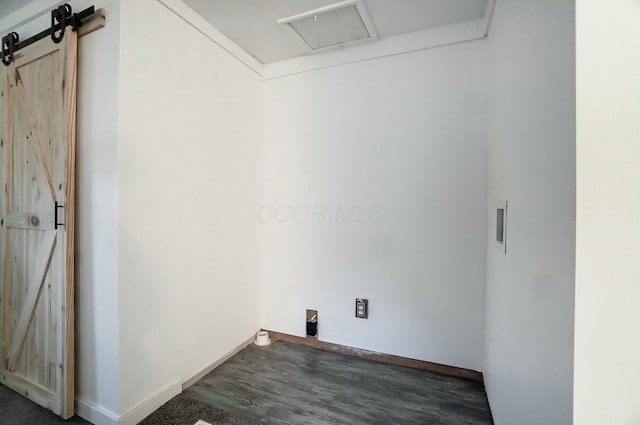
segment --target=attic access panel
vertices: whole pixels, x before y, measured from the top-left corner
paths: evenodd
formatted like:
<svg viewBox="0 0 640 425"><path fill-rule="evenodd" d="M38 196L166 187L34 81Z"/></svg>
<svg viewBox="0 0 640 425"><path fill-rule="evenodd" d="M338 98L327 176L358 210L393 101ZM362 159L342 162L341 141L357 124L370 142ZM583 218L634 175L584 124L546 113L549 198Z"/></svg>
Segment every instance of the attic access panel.
<svg viewBox="0 0 640 425"><path fill-rule="evenodd" d="M308 50L312 53L363 43L377 39L377 35L363 2L359 0L348 0L278 20L277 22L288 28L292 35L305 44Z"/></svg>

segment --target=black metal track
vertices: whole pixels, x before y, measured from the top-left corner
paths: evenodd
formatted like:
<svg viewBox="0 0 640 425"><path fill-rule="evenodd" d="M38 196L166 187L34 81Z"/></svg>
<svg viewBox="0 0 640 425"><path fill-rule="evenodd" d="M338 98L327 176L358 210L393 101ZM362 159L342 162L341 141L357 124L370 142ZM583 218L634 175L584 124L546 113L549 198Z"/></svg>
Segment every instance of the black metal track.
<svg viewBox="0 0 640 425"><path fill-rule="evenodd" d="M75 31L76 29L82 25L84 20L94 14L95 10L95 6L91 6L78 13L71 14L65 17L64 22L60 22L54 26L52 22L52 26L27 39L19 41L13 45L11 51L6 51L6 47L3 42L0 51L0 55L5 63L5 55L12 57L14 53L46 37L52 36L56 32L69 26L72 26ZM13 34L17 37L17 33L9 33L8 38ZM51 12L55 13L56 9Z"/></svg>
<svg viewBox="0 0 640 425"><path fill-rule="evenodd" d="M16 46L14 50L16 52L34 43L39 40L44 38L50 36L54 30L51 27L25 40L19 42ZM92 15L95 11L94 5L80 12L66 18L65 27L73 25L74 21L74 16L76 16L80 26L83 20Z"/></svg>

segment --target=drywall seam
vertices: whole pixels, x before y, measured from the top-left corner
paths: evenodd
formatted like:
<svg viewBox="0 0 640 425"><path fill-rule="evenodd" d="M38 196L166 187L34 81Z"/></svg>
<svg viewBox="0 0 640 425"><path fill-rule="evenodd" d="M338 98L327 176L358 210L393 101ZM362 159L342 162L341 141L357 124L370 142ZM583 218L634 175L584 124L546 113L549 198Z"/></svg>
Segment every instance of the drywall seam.
<svg viewBox="0 0 640 425"><path fill-rule="evenodd" d="M118 425L135 425L151 414L163 405L182 392L182 386L179 380L174 380L169 384L146 400L123 415L118 421Z"/></svg>
<svg viewBox="0 0 640 425"><path fill-rule="evenodd" d="M75 413L79 416L95 425L118 425L118 416L109 410L101 407L96 406L92 403L86 402L80 399L76 398L75 401L76 402Z"/></svg>
<svg viewBox="0 0 640 425"><path fill-rule="evenodd" d="M454 45L474 41L485 38L484 32L485 21L482 17L473 20L386 38L378 39L375 43L365 44L348 48L336 50L319 55L307 55L271 63L264 66L263 76L264 80L269 80L342 65L361 62L385 57L389 57Z"/></svg>
<svg viewBox="0 0 640 425"><path fill-rule="evenodd" d="M325 53L321 56L313 55L303 56L267 64L263 64L241 47L223 34L196 12L180 0L155 0L203 35L265 80L273 79L352 63L356 63L379 58L398 55L474 41L485 38L488 33L495 4L495 0L488 0L485 15L481 18L459 23L412 33L381 39L375 43L347 48Z"/></svg>
<svg viewBox="0 0 640 425"><path fill-rule="evenodd" d="M448 44L441 44L436 46L414 49L416 50L409 50L401 52L377 56L368 58L345 62L338 63L321 67L318 67L306 70L263 78L266 81L297 75L315 71L323 70L345 65L354 64L390 57L398 56L428 50L451 46L479 40L485 37L475 37L477 38L465 39L466 40L452 42Z"/></svg>
<svg viewBox="0 0 640 425"><path fill-rule="evenodd" d="M58 0L40 0L25 4L19 9L0 19L0 29L3 36L6 33L10 32L30 23L32 21L45 15L50 13L53 7L60 3Z"/></svg>
<svg viewBox="0 0 640 425"><path fill-rule="evenodd" d="M487 37L489 33L492 20L495 8L496 2L496 0L488 0L483 19L484 19L484 27L483 34L484 32L484 37Z"/></svg>
<svg viewBox="0 0 640 425"><path fill-rule="evenodd" d="M202 378L244 349L248 346L254 341L255 337L253 334L252 336L233 349L192 377L184 381L182 385L182 391L186 390L186 389L194 384Z"/></svg>
<svg viewBox="0 0 640 425"><path fill-rule="evenodd" d="M190 8L183 2L179 0L156 0L163 6L219 47L261 77L264 65L259 62L238 45L227 37L206 21L198 14Z"/></svg>

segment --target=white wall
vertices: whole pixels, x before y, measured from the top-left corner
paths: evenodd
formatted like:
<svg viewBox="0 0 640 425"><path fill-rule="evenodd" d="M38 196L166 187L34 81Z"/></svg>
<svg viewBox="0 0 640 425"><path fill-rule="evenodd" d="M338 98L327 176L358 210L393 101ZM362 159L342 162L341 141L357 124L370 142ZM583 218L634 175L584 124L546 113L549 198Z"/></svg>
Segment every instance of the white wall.
<svg viewBox="0 0 640 425"><path fill-rule="evenodd" d="M572 423L572 396L575 229L575 97L574 2L570 0L502 0L497 3L488 40L488 85L489 151L486 320L485 345L485 383L496 425L566 425ZM495 241L495 205L498 200L508 200L507 255Z"/></svg>
<svg viewBox="0 0 640 425"><path fill-rule="evenodd" d="M604 424L634 425L640 423L640 308L640 267L638 242L640 238L640 78L640 2L633 0L619 0L612 2L585 0L577 3L577 207L575 381L574 424L579 425Z"/></svg>
<svg viewBox="0 0 640 425"><path fill-rule="evenodd" d="M77 243L76 252L77 290L76 295L77 323L77 399L97 409L105 409L110 414L119 410L118 387L119 350L118 333L117 232L117 134L120 0L101 1L100 6L107 9L108 26L81 39L79 45L79 57L77 151ZM73 3L76 10L94 4L91 0Z"/></svg>
<svg viewBox="0 0 640 425"><path fill-rule="evenodd" d="M260 78L155 0L122 2L120 71L121 75L120 120L118 159L118 265L120 324L120 412L126 413L162 389L188 379L250 337L259 329L259 295L258 290L259 234L255 214L259 200L260 180Z"/></svg>
<svg viewBox="0 0 640 425"><path fill-rule="evenodd" d="M120 0L102 0L97 6L107 8L108 26L80 39L79 50L77 149L76 260L76 398L84 416L98 420L90 416L99 410L108 417L112 417L119 411L118 386L118 317L117 258L116 252L117 238L117 130ZM32 2L9 16L0 17L0 28L5 35L14 26L24 40L50 24L50 11L60 1L40 0ZM76 12L95 3L87 0L71 0L70 4Z"/></svg>
<svg viewBox="0 0 640 425"><path fill-rule="evenodd" d="M263 103L264 155L263 207L255 213L263 228L262 280L263 290L263 327L300 336L305 335L305 308L319 310L319 337L325 341L478 370L482 369L482 349L485 249L486 113L486 72L484 42L469 43L356 63L265 81ZM370 316L368 320L354 318L354 301L358 296L370 299Z"/></svg>

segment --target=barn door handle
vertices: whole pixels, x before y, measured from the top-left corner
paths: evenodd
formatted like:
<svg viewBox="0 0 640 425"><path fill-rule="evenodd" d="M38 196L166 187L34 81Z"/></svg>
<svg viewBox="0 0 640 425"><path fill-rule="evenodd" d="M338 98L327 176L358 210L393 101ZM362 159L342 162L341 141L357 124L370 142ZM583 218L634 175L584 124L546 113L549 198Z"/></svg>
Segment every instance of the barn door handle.
<svg viewBox="0 0 640 425"><path fill-rule="evenodd" d="M19 41L19 35L15 32L11 32L2 38L2 56L1 60L4 65L9 66L13 60L13 56L16 47Z"/></svg>
<svg viewBox="0 0 640 425"><path fill-rule="evenodd" d="M64 213L64 205L59 205L58 202L55 202L54 213L54 229L58 229L58 226L62 226L66 225L64 223L60 223L58 222L59 216L58 212L61 207L63 210L63 215Z"/></svg>
<svg viewBox="0 0 640 425"><path fill-rule="evenodd" d="M72 7L68 4L62 4L57 9L53 9L51 13L51 37L54 43L59 43L64 39L65 28L67 24L67 18L71 16L72 12ZM59 31L58 35L55 34Z"/></svg>

